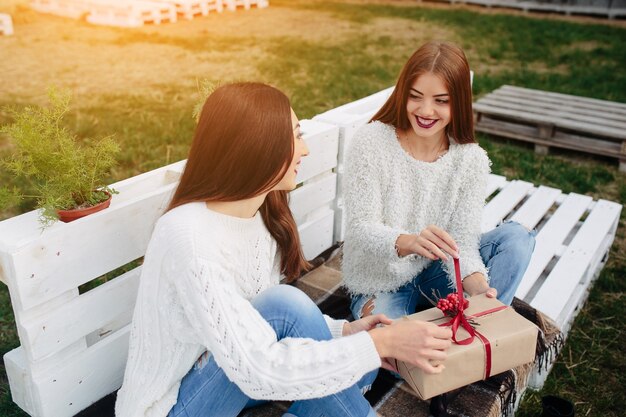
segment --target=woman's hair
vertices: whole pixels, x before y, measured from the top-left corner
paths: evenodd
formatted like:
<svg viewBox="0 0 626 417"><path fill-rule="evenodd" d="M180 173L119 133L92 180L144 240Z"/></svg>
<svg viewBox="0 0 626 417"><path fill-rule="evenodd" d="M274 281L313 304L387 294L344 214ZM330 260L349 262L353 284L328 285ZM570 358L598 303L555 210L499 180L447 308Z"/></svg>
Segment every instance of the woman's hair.
<svg viewBox="0 0 626 417"><path fill-rule="evenodd" d="M291 119L291 106L287 96L275 88L261 83L234 83L219 87L209 95L202 108L185 168L168 210L190 202L222 201L227 202L251 198L269 190L280 182L287 170L293 157L294 149L293 131ZM296 225L289 207L286 191L270 191L260 209L264 223L278 244L281 257L281 271L291 281L311 266L304 258Z"/></svg>
<svg viewBox="0 0 626 417"><path fill-rule="evenodd" d="M419 76L426 73L431 73L440 77L446 86L450 95L451 115L451 122L446 128L446 134L454 138L457 143L476 143L474 136L472 105L472 97L469 65L464 53L458 46L445 42L428 42L420 47L408 60L401 72L393 92L381 109L373 116L372 121L380 121L394 126L399 129L408 129L410 125L406 108L411 88Z"/></svg>

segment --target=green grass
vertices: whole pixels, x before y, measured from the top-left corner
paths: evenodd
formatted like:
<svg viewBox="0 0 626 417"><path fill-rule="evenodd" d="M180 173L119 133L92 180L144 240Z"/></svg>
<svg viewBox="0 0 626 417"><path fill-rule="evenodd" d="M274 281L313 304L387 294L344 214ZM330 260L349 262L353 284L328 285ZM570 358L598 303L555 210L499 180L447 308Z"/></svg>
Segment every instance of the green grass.
<svg viewBox="0 0 626 417"><path fill-rule="evenodd" d="M65 21L63 33L50 35L50 42L78 39L93 48L144 46L148 48L165 46L174 48L181 54L203 54L217 60L235 60L237 70L225 78L208 73L197 76L216 83L240 78L252 67L258 80L271 83L288 93L299 118L309 118L323 111L391 86L404 62L417 46L432 33L441 34L463 46L475 72L474 94L479 97L503 84L508 84L626 102L626 29L602 24L583 24L570 21L442 8L416 7L409 3L384 5L295 0L276 0L269 9L258 11L257 19L275 12L307 13L313 19L332 19L349 29L336 36L330 33L324 38L293 32L276 36L248 35L231 32L206 34L200 30L184 37L176 33L176 25L163 25L158 28L128 30L91 27L81 22ZM626 255L625 215L623 211L616 239L607 264L570 332L567 342L542 391L527 394L517 415L529 417L539 415L541 395L552 394L567 397L577 404L576 414L582 416L620 416L625 406L624 303ZM98 137L113 133L123 148L120 164L110 175L113 182L185 158L194 128L192 110L199 97L195 79L177 82L155 81L147 89L99 94L75 100L76 107L70 115L69 125L81 137ZM626 175L617 171L615 160L590 157L570 152L558 151L546 156L537 156L529 146L479 135L480 142L493 160L492 172L518 179L619 202L626 202ZM6 287L0 285L0 355L19 345ZM4 372L0 370L0 416L24 416L11 401ZM0 103L21 106L33 103L45 91L30 91L23 94L12 93L0 96ZM42 18L25 8L17 7L15 21L27 22ZM5 172L0 170L0 182L9 184L14 180ZM29 202L3 216L13 215L30 208ZM383 30L381 19L392 22L392 30ZM5 113L0 111L0 124L10 121ZM191 27L194 22L178 22L180 28ZM5 152L4 143L0 137L0 152ZM102 34L100 39L87 33Z"/></svg>

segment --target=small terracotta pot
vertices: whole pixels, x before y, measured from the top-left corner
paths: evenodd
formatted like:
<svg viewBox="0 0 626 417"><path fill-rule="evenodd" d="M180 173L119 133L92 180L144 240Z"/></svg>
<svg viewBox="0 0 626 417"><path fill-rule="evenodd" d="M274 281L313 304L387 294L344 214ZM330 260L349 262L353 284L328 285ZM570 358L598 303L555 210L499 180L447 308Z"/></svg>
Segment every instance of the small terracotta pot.
<svg viewBox="0 0 626 417"><path fill-rule="evenodd" d="M104 201L93 206L78 209L62 210L57 210L58 216L61 221L67 223L108 208L111 202L112 197L110 193L104 192L108 195L108 199Z"/></svg>

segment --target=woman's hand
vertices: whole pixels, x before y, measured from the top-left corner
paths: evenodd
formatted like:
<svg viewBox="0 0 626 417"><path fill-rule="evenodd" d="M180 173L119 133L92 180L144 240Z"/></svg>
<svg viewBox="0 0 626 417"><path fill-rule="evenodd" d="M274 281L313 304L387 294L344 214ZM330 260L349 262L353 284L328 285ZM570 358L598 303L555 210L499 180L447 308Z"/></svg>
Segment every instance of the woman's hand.
<svg viewBox="0 0 626 417"><path fill-rule="evenodd" d="M396 246L399 256L405 256L411 254L416 254L434 260L440 259L446 261L449 259L446 253L456 258L459 258L458 250L458 246L452 237L445 231L434 225L430 225L416 235L414 234L403 234L398 237L396 241Z"/></svg>
<svg viewBox="0 0 626 417"><path fill-rule="evenodd" d="M344 324L342 334L344 336L348 336L352 334L355 334L361 331L368 331L375 328L380 324L390 325L393 321L385 316L384 314L377 314L375 315L370 315L360 319L352 322L348 322Z"/></svg>
<svg viewBox="0 0 626 417"><path fill-rule="evenodd" d="M392 325L375 328L369 331L381 359L383 366L388 369L389 361L385 358L394 358L414 365L420 368L425 372L431 374L441 373L445 367L442 362L447 358L446 350L450 347L452 334L451 329L440 327L432 323L404 318L394 321Z"/></svg>
<svg viewBox="0 0 626 417"><path fill-rule="evenodd" d="M497 289L489 286L484 275L478 272L472 274L467 276L463 281L463 290L471 296L474 296L480 294L485 293L488 298L497 298Z"/></svg>

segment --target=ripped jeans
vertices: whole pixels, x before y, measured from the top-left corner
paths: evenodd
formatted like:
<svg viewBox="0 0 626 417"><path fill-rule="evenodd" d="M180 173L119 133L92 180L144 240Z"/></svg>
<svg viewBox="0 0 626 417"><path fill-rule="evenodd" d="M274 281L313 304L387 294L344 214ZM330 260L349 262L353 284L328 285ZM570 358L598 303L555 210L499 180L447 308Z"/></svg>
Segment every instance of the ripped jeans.
<svg viewBox="0 0 626 417"><path fill-rule="evenodd" d="M531 258L535 243L535 231L529 231L523 226L515 222L505 222L481 236L480 247L480 253L483 261L489 270L490 287L496 288L498 293L497 297L503 304L510 304L527 268ZM433 307L429 300L421 292L432 298L433 289L443 297L454 291L449 285L449 279L441 261L433 261L430 265L418 274L409 282L393 292L376 294L371 314L385 313L389 318L394 319ZM360 295L352 298L351 307L352 314L356 318L361 318L365 304L373 297Z"/></svg>
<svg viewBox="0 0 626 417"><path fill-rule="evenodd" d="M177 402L169 412L168 417L235 417L244 409L265 403L265 401L251 399L243 393L235 383L231 382L210 354L203 354L183 379L180 386ZM288 337L305 337L317 340L330 340L332 336L320 310L303 292L289 285L277 285L262 292L252 300L252 304L275 331L279 340ZM283 417L376 417L375 412L361 392L368 389L376 377L378 370L374 370L362 377L358 383L336 394L316 399L295 401Z"/></svg>

